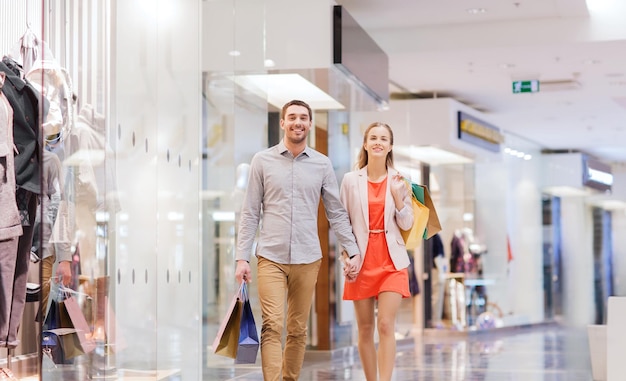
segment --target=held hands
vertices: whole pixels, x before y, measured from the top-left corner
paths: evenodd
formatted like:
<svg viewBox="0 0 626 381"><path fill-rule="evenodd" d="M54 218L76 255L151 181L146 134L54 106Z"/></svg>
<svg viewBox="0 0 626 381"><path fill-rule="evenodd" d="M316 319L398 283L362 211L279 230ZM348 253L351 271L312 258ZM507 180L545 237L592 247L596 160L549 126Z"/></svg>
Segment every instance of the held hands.
<svg viewBox="0 0 626 381"><path fill-rule="evenodd" d="M341 257L343 265L343 271L347 282L354 282L359 273L362 263L361 258L362 258L360 254L350 258L349 257L346 251L343 251Z"/></svg>

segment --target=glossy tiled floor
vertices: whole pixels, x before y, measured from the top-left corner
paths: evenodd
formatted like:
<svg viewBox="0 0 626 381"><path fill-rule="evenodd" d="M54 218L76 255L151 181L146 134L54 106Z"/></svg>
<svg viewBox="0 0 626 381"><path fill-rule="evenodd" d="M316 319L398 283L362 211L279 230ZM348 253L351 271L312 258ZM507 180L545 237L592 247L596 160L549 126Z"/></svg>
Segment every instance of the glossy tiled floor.
<svg viewBox="0 0 626 381"><path fill-rule="evenodd" d="M394 380L449 381L592 381L591 363L586 329L565 328L557 325L542 325L533 327L503 329L486 333L444 335L438 332L429 332L416 339L404 339L399 341ZM352 380L357 381L365 380L357 353L352 347L331 352L308 351L300 381ZM256 381L263 380L259 358L255 365L234 365L231 360L210 353L206 355L207 365L204 371L204 380L223 380Z"/></svg>

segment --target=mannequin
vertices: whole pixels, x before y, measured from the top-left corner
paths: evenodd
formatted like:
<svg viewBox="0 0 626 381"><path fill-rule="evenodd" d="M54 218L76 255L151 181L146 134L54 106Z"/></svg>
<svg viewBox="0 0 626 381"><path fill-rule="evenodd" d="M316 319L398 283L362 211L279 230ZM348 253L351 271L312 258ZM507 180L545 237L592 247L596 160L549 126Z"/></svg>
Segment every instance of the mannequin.
<svg viewBox="0 0 626 381"><path fill-rule="evenodd" d="M14 61L6 57L0 63L0 72L4 73L5 79L2 91L12 109L13 139L17 152L14 158L16 191L15 200L19 213L22 233L17 240L17 246L12 242L7 246L0 247L1 264L0 269L3 275L1 282L0 299L0 346L12 349L19 345L18 331L24 309L26 297L26 287L36 212L41 190L39 172L41 159L39 155L40 150L39 137L39 95L36 89L22 79Z"/></svg>
<svg viewBox="0 0 626 381"><path fill-rule="evenodd" d="M23 233L15 196L16 183L13 152L7 148L13 147L13 111L6 96L0 91L0 146L5 148L0 150L0 178L6 179L0 183L0 208L3 212L0 216L0 271L2 279L8 278L12 279L15 272L19 238ZM3 289L0 293L0 304L3 308L0 312L0 331L2 335L0 339L0 345L6 347L8 339L8 333L10 322L10 315L6 309L11 303L11 292L4 292L5 283L1 282ZM6 76L4 72L0 72L0 90L3 88ZM11 364L10 351L7 362L9 369ZM12 288L12 284L5 285Z"/></svg>
<svg viewBox="0 0 626 381"><path fill-rule="evenodd" d="M463 235L461 230L457 229L454 233L451 243L450 266L450 271L454 273L464 272L464 251L465 253Z"/></svg>

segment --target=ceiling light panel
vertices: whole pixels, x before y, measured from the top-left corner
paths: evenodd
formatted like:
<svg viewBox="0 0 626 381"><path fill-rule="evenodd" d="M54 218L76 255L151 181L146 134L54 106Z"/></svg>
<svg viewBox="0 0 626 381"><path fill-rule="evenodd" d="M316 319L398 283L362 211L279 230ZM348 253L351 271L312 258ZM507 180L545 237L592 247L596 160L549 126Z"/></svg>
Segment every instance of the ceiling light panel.
<svg viewBox="0 0 626 381"><path fill-rule="evenodd" d="M308 103L312 109L319 110L331 110L344 109L344 106L328 94L315 85L298 74L259 74L255 75L238 75L230 78L239 85L249 91L267 100L267 102L280 109L286 103L294 99L300 99Z"/></svg>

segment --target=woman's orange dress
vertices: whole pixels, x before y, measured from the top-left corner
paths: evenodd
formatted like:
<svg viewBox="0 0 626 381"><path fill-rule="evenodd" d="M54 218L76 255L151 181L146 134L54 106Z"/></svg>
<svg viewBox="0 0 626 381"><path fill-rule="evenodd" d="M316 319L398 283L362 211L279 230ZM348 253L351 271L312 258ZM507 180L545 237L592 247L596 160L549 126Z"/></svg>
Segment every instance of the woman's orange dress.
<svg viewBox="0 0 626 381"><path fill-rule="evenodd" d="M371 232L380 230L384 231L384 212L387 184L387 178L379 183L368 182L369 216L369 238L363 265L355 281L345 283L343 300L359 300L377 296L382 292L397 292L407 299L410 295L409 288L408 273L407 269L396 270L390 257L384 232Z"/></svg>

